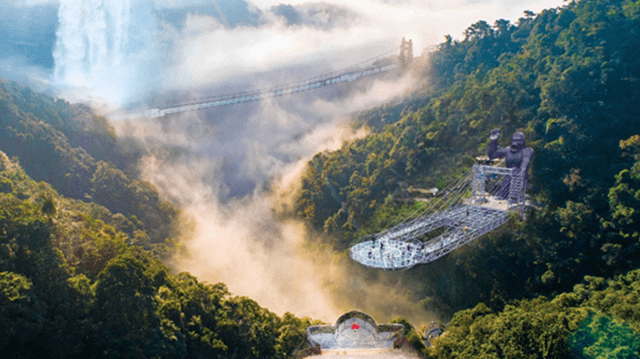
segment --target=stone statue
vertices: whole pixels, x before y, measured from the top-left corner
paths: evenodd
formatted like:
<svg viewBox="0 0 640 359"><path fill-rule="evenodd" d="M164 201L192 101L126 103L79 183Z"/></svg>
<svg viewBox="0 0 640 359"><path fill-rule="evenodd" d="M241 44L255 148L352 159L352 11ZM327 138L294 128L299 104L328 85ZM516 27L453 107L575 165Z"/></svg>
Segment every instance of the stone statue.
<svg viewBox="0 0 640 359"><path fill-rule="evenodd" d="M527 177L527 172L534 150L525 146L525 135L521 132L515 132L512 137L510 147L498 149L498 140L500 133L500 129L492 129L490 136L490 143L488 151L488 155L489 159L500 158L505 157L506 168L516 168L514 176L522 178L523 182ZM503 181L498 190L498 196L504 199L508 197L511 180L511 176L505 176Z"/></svg>

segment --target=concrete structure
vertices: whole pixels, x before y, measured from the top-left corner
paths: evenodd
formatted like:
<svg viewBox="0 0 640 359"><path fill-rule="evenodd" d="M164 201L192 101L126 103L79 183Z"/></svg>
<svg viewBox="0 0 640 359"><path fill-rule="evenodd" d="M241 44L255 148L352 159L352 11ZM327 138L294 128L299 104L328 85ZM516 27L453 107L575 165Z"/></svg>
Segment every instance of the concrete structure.
<svg viewBox="0 0 640 359"><path fill-rule="evenodd" d="M402 41L400 46L399 61L399 62L402 68L404 68L408 67L411 63L413 59L413 47L412 40L408 40L407 42L403 36Z"/></svg>
<svg viewBox="0 0 640 359"><path fill-rule="evenodd" d="M403 324L384 324L378 325L370 315L360 311L355 310L344 314L336 321L335 325L318 325L307 327L307 337L310 345L314 346L319 345L324 353L329 351L376 349L391 349L393 344L393 339L394 335L398 335L403 329Z"/></svg>

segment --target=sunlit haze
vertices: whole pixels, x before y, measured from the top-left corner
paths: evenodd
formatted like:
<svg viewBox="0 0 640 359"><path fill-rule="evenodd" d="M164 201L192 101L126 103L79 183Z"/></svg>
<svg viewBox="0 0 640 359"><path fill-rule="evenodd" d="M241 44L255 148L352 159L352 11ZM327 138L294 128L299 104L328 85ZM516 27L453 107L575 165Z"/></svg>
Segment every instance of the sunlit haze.
<svg viewBox="0 0 640 359"><path fill-rule="evenodd" d="M516 23L526 9L535 12L562 5L562 0L526 1L498 0L326 0L321 2L252 0L214 1L106 0L16 0L0 5L5 14L0 19L0 43L8 50L0 53L0 77L19 81L72 102L86 102L105 106L104 115L119 107L149 108L169 99L179 102L190 96L207 96L254 87L264 88L321 75L387 52L397 53L402 37L413 40L414 56L443 41L447 33L460 40L465 29L481 19L491 24L500 17ZM185 239L187 254L170 263L178 271L188 271L209 283L225 282L234 295L245 295L280 315L287 311L331 322L348 309L359 309L373 313L381 323L399 314L423 323L433 317L412 301L402 299L411 289L394 274L384 273L376 283L359 279L362 270L342 255L343 260L331 261L330 249L308 246L308 241L319 236L296 219L279 220L274 214L292 204L292 197L307 162L319 151L339 149L344 141L366 136L366 130L349 127L350 114L402 95L416 84L410 75L399 78L372 80L358 89L327 89L296 96L197 112L188 112L156 120L111 121L120 137L134 136L152 150L164 147L179 148L177 158L145 157L141 170L143 178L157 186L162 196L180 205L195 224L193 236ZM32 26L31 11L41 13L42 27ZM20 50L23 43L29 43L29 53Z"/></svg>
<svg viewBox="0 0 640 359"><path fill-rule="evenodd" d="M55 41L50 49L54 62L52 67L30 66L30 59L10 52L0 63L1 72L12 73L19 64L22 77L29 69L33 80L48 81L67 90L62 93L71 100L84 97L98 97L121 104L143 97L151 91L191 88L227 80L234 77L296 64L321 64L336 69L395 48L403 36L414 41L414 54L419 55L424 48L441 42L448 33L459 39L467 26L482 19L491 24L497 19L504 18L516 22L525 9L537 12L542 9L561 5L563 1L495 1L362 0L310 2L294 0L283 3L272 1L178 1L126 0L102 1L77 1L31 0L27 2L15 1L3 6L25 17L15 19L18 26L5 25L10 42L20 41L31 32L43 32L25 24L31 21L27 16L29 9L54 8L57 19L43 18L55 25ZM19 34L9 32L16 28L21 30ZM318 75L309 70L308 76Z"/></svg>

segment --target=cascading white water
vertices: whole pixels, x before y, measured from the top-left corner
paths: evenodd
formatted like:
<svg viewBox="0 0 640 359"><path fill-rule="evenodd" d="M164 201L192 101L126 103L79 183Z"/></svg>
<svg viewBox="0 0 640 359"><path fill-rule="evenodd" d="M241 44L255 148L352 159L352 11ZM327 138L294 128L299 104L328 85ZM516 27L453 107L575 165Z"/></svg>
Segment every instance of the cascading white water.
<svg viewBox="0 0 640 359"><path fill-rule="evenodd" d="M53 55L55 65L53 79L57 85L67 87L80 87L88 89L110 100L117 101L122 99L123 87L128 75L124 68L128 53L129 35L132 22L132 11L130 0L62 0L58 11L59 27L56 33L57 38Z"/></svg>

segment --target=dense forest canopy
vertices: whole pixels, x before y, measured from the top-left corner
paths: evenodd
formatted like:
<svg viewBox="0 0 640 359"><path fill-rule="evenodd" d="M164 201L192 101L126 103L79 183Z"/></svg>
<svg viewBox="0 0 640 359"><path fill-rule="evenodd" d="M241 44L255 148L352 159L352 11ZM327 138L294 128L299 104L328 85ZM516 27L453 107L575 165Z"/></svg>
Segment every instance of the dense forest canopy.
<svg viewBox="0 0 640 359"><path fill-rule="evenodd" d="M180 225L185 219L175 205L161 198L153 185L138 178L139 160L149 151L133 139L116 137L113 129L104 117L95 116L89 108L37 93L19 84L0 80L0 319L1 327L0 351L5 356L15 358L84 358L105 357L160 358L284 358L305 347L307 326L321 322L285 313L281 318L247 297L232 296L224 283L212 284L202 283L188 273L176 274L160 260L167 259L180 248L179 240L188 236Z"/></svg>
<svg viewBox="0 0 640 359"><path fill-rule="evenodd" d="M0 319L1 327L0 352L10 358L74 358L121 357L142 358L284 358L304 346L306 339L305 328L316 321L286 313L281 317L263 308L249 298L232 296L224 284L206 284L187 273L175 274L158 259L167 255L167 251L151 246L151 251L145 250L149 245L144 229L135 229L134 237L129 233L131 222L121 213L115 214L99 204L63 197L49 184L32 180L15 160L0 151Z"/></svg>
<svg viewBox="0 0 640 359"><path fill-rule="evenodd" d="M113 212L122 214L123 230L130 236L151 245L174 239L178 236L175 225L180 213L176 206L160 198L156 189L147 182L137 179L139 162L146 150L132 139L117 139L114 130L104 117L95 116L88 107L81 105L70 105L66 101L35 92L14 82L1 81L0 86L0 111L2 118L0 125L0 151L4 151L9 157L17 157L26 173L35 180L47 182L63 196L100 204Z"/></svg>
<svg viewBox="0 0 640 359"><path fill-rule="evenodd" d="M542 297L512 303L499 312L495 312L482 303L471 309L458 312L451 321L446 335L438 339L435 346L429 349L429 357L458 359L487 358L574 358L579 359L602 358L638 358L640 346L640 307L640 270L635 270L607 282L601 278L587 276L585 284L577 284L572 292L561 294L552 300Z"/></svg>

